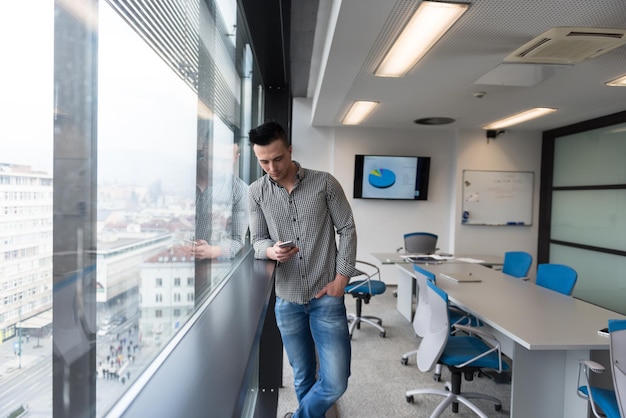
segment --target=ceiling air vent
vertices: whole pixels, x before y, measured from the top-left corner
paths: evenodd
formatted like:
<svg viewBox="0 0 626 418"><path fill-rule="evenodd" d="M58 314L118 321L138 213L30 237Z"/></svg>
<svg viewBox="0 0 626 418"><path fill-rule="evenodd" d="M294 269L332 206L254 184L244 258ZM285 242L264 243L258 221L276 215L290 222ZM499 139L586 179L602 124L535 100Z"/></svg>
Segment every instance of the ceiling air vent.
<svg viewBox="0 0 626 418"><path fill-rule="evenodd" d="M560 27L551 29L522 46L506 57L503 62L518 63L549 64L574 64L592 59L626 43L626 29L583 28L567 27Z"/></svg>

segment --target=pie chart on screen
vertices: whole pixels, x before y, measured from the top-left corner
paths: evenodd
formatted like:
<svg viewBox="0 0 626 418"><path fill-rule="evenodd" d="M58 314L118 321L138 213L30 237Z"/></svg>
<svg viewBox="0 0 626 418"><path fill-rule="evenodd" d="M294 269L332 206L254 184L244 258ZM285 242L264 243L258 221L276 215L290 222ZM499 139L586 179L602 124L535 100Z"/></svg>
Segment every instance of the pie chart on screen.
<svg viewBox="0 0 626 418"><path fill-rule="evenodd" d="M386 188L390 187L394 184L396 180L396 176L394 172L388 169L382 168L370 171L368 178L369 183L376 188Z"/></svg>

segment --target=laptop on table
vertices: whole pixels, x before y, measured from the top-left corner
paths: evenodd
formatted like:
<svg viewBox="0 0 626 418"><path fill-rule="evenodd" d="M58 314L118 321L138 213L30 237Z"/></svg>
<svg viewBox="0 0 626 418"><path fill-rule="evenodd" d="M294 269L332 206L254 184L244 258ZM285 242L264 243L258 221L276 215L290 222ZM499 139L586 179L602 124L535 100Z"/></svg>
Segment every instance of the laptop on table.
<svg viewBox="0 0 626 418"><path fill-rule="evenodd" d="M440 277L444 279L452 281L456 283L480 282L482 281L475 273L469 272L456 272L452 273L440 273Z"/></svg>

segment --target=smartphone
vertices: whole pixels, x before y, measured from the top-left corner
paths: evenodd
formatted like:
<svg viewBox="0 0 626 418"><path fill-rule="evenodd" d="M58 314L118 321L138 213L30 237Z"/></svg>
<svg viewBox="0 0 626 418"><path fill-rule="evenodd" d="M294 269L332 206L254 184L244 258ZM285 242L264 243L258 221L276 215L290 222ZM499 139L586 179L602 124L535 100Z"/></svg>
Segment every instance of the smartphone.
<svg viewBox="0 0 626 418"><path fill-rule="evenodd" d="M609 336L609 334L608 327L606 327L599 330L598 329L598 334L602 336Z"/></svg>
<svg viewBox="0 0 626 418"><path fill-rule="evenodd" d="M292 241L286 241L279 244L280 249L281 248L292 248L296 246L296 244Z"/></svg>

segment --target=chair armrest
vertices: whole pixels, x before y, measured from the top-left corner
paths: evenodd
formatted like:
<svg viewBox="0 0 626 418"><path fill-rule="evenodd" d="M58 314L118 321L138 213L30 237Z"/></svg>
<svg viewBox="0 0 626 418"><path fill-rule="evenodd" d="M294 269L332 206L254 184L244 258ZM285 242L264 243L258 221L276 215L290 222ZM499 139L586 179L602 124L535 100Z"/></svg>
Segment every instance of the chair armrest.
<svg viewBox="0 0 626 418"><path fill-rule="evenodd" d="M605 371L605 367L598 363L594 361L590 360L580 360L580 365L581 365L585 368L595 373L601 373Z"/></svg>
<svg viewBox="0 0 626 418"><path fill-rule="evenodd" d="M500 343L495 336L482 330L475 327L468 326L456 324L453 324L454 328L465 332L471 335L475 335L489 344L492 348L459 365L456 365L456 367L463 367L470 364L474 361L486 356L493 352L497 352L499 364L498 371L499 373L503 371L502 364L502 356L500 347Z"/></svg>
<svg viewBox="0 0 626 418"><path fill-rule="evenodd" d="M368 280L373 278L377 276L380 278L381 277L380 272L380 268L375 264L365 261L360 260L356 260L355 267L358 271L362 273L362 275L366 276ZM374 270L375 271L364 271L360 270L357 268L358 264L362 264L368 266Z"/></svg>
<svg viewBox="0 0 626 418"><path fill-rule="evenodd" d="M458 330L463 331L471 335L478 335L481 339L485 340L499 350L501 345L495 336L481 329L475 327L457 324L452 325Z"/></svg>
<svg viewBox="0 0 626 418"><path fill-rule="evenodd" d="M589 372L591 371L595 373L602 373L605 371L605 367L595 361L589 360L580 360L579 363L578 377L577 394L579 397L588 401L592 410L594 416L598 417L602 416L596 408L596 402L594 399L594 391L593 391L589 381Z"/></svg>
<svg viewBox="0 0 626 418"><path fill-rule="evenodd" d="M365 261L360 260L356 260L356 263L359 264L364 264L369 266L377 270L379 270L379 267L376 265L372 263Z"/></svg>
<svg viewBox="0 0 626 418"><path fill-rule="evenodd" d="M449 310L461 314L465 316L469 316L471 315L467 312L453 305L449 305Z"/></svg>
<svg viewBox="0 0 626 418"><path fill-rule="evenodd" d="M462 324L466 324L470 326L472 325L472 319L471 314L453 305L448 304L448 307L449 311L458 314L460 317L453 323L450 325L454 328L455 325L462 323ZM458 330L459 329L454 329L451 334L455 334Z"/></svg>

